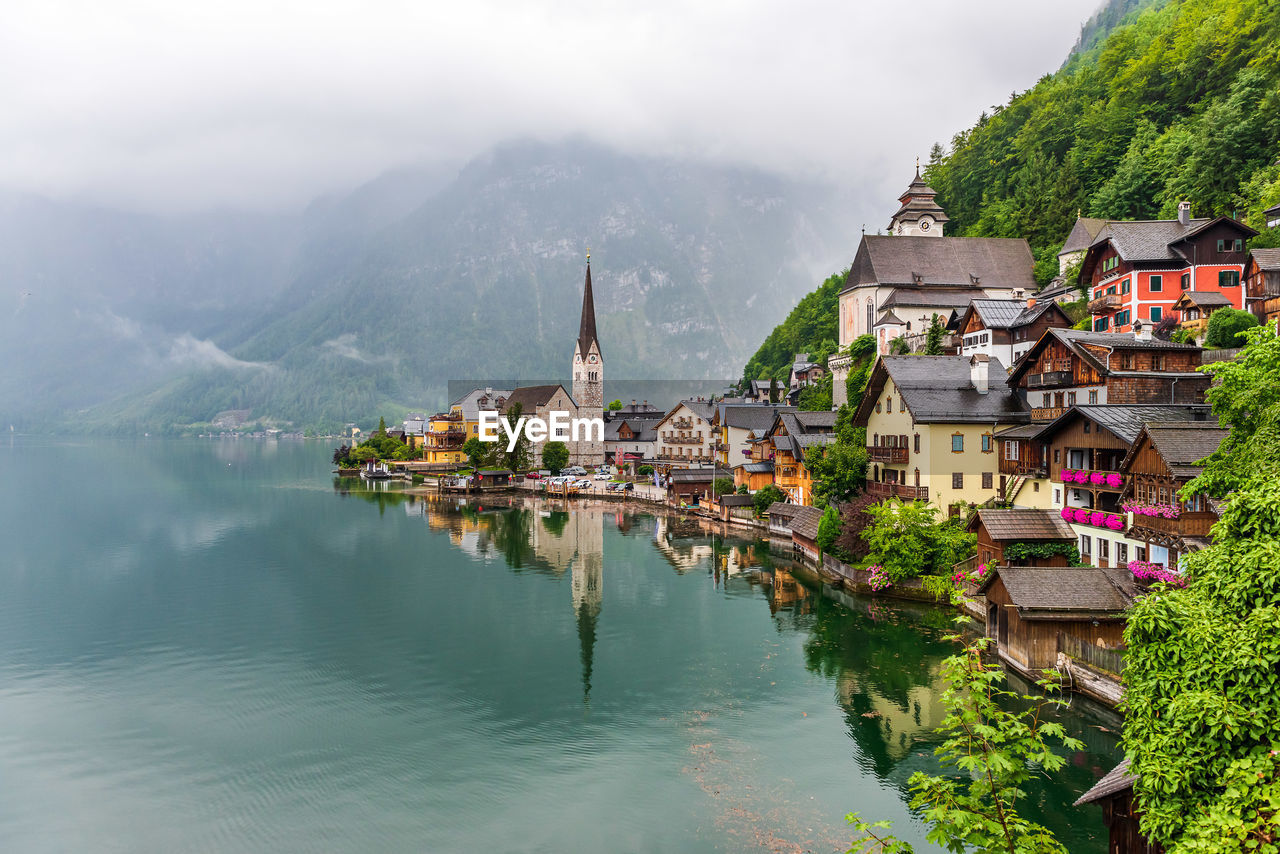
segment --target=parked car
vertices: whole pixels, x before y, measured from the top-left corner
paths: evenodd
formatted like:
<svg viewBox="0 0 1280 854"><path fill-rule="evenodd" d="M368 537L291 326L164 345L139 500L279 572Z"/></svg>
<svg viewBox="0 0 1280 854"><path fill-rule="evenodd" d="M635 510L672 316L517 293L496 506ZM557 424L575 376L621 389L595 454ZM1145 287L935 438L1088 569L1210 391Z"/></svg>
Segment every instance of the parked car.
<svg viewBox="0 0 1280 854"><path fill-rule="evenodd" d="M572 466L563 470L562 473L567 475L584 476L587 474L586 469L581 466Z"/></svg>
<svg viewBox="0 0 1280 854"><path fill-rule="evenodd" d="M589 489L593 488L593 484L591 480L585 478L578 480L576 485L580 488L585 489Z"/></svg>
<svg viewBox="0 0 1280 854"><path fill-rule="evenodd" d="M599 481L607 481L612 479L611 475L602 472L595 475L593 479Z"/></svg>
<svg viewBox="0 0 1280 854"><path fill-rule="evenodd" d="M537 480L542 478L539 472L530 471L532 472L526 472L525 477L526 479Z"/></svg>

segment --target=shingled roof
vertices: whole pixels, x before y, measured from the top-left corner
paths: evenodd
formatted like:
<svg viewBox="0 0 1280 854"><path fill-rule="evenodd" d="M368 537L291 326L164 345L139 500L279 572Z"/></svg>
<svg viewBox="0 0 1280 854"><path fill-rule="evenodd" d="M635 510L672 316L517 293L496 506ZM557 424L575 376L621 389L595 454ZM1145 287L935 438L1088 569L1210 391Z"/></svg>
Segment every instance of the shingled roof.
<svg viewBox="0 0 1280 854"><path fill-rule="evenodd" d="M1184 257L1175 250L1175 245L1220 222L1226 222L1236 227L1242 234L1257 235L1256 231L1229 217L1223 217L1190 219L1186 225L1178 220L1108 221L1090 245L1090 250L1109 241L1123 259L1130 262L1184 261Z"/></svg>
<svg viewBox="0 0 1280 854"><path fill-rule="evenodd" d="M1061 517L1059 513L1044 509L982 509L977 512L976 519L970 522L971 530L981 523L993 541L1061 540L1075 541L1075 532Z"/></svg>
<svg viewBox="0 0 1280 854"><path fill-rule="evenodd" d="M900 287L892 290L881 305L881 309L923 307L939 307L959 309L967 307L974 297L975 293L982 293L972 288L958 290L943 288L920 288Z"/></svg>
<svg viewBox="0 0 1280 854"><path fill-rule="evenodd" d="M595 343L597 351L601 351L597 337L596 322L590 264L588 255L585 279L583 300L578 341L578 351L585 358L591 345Z"/></svg>
<svg viewBox="0 0 1280 854"><path fill-rule="evenodd" d="M1137 779L1136 775L1130 773L1130 761L1126 758L1104 776L1091 788L1080 797L1073 805L1080 806L1098 801L1118 793L1132 788Z"/></svg>
<svg viewBox="0 0 1280 854"><path fill-rule="evenodd" d="M761 404L722 404L719 407L720 420L723 425L742 429L763 431L769 429L777 412L794 412L796 408L788 406Z"/></svg>
<svg viewBox="0 0 1280 854"><path fill-rule="evenodd" d="M1255 262L1260 270L1269 272L1280 271L1280 248L1261 248L1252 250L1251 254ZM1280 209L1279 204L1276 209Z"/></svg>
<svg viewBox="0 0 1280 854"><path fill-rule="evenodd" d="M1070 408L1061 416L1049 423L1037 437L1041 441L1046 441L1060 429L1080 417L1088 418L1129 445L1133 445L1146 422L1186 422L1188 426L1197 422L1218 425L1212 421L1210 406L1202 404L1175 404L1153 405L1127 404L1108 404L1104 405L1077 405Z"/></svg>
<svg viewBox="0 0 1280 854"><path fill-rule="evenodd" d="M862 403L855 416L855 423L863 427L879 399L888 378L892 380L916 423L1017 423L1030 421L1030 414L1020 396L1001 382L1006 370L997 358L988 361L988 393L980 393L971 385L970 356L915 356L882 356L873 368Z"/></svg>
<svg viewBox="0 0 1280 854"><path fill-rule="evenodd" d="M1107 220L1103 219L1078 217L1059 252L1059 256L1073 252L1085 251L1095 240L1100 231L1107 225Z"/></svg>
<svg viewBox="0 0 1280 854"><path fill-rule="evenodd" d="M1137 591L1127 570L1090 567L1010 567L994 567L978 588L980 593L988 590L997 577L1001 580L1021 618L1029 620L1046 619L1063 620L1122 619L1123 612L1134 600Z"/></svg>
<svg viewBox="0 0 1280 854"><path fill-rule="evenodd" d="M1214 453L1230 431L1213 421L1194 422L1151 422L1144 424L1120 467L1124 470L1131 464L1144 433L1175 477L1190 478L1200 475L1202 468L1198 462Z"/></svg>
<svg viewBox="0 0 1280 854"><path fill-rule="evenodd" d="M1053 338L1059 340L1077 356L1093 367L1103 376L1125 373L1109 366L1106 360L1101 360L1090 350L1090 346L1113 350L1145 350L1166 352L1192 350L1203 353L1203 349L1193 344L1184 344L1156 339L1139 340L1134 333L1102 332L1049 327L1041 336L1015 363L1007 381L1010 386L1017 386L1022 376L1033 366L1039 363L1039 354ZM1197 375L1189 373L1183 373L1189 377Z"/></svg>
<svg viewBox="0 0 1280 854"><path fill-rule="evenodd" d="M824 512L815 507L796 505L796 511L792 517L791 528L793 533L812 541L816 541L819 525Z"/></svg>
<svg viewBox="0 0 1280 854"><path fill-rule="evenodd" d="M1232 301L1225 295L1217 291L1189 291L1183 292L1173 306L1174 309L1181 309L1185 304L1203 308L1213 309L1232 306Z"/></svg>
<svg viewBox="0 0 1280 854"><path fill-rule="evenodd" d="M1027 241L1019 238L993 238L863 235L844 290L867 284L942 286L980 289L997 287L1022 288L1029 293L1037 289L1033 274L1034 259Z"/></svg>
<svg viewBox="0 0 1280 854"><path fill-rule="evenodd" d="M546 405L558 390L562 390L563 386L556 384L521 387L514 390L507 396L503 411L509 411L514 404L521 403L522 413L526 415L532 415L537 407Z"/></svg>
<svg viewBox="0 0 1280 854"><path fill-rule="evenodd" d="M784 502L773 502L766 511L768 515L788 519L793 518L800 506Z"/></svg>

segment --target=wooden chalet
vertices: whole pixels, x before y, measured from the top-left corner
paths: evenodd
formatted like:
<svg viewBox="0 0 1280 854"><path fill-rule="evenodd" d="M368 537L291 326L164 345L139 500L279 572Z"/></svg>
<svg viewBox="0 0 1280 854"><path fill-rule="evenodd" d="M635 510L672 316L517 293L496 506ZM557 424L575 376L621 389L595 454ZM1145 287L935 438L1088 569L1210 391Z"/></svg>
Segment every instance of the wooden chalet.
<svg viewBox="0 0 1280 854"><path fill-rule="evenodd" d="M819 524L823 515L823 511L811 506L797 506L791 520L792 539L796 550L803 556L816 562L819 558L819 548L816 542Z"/></svg>
<svg viewBox="0 0 1280 854"><path fill-rule="evenodd" d="M748 521L753 518L753 506L754 500L752 496L733 493L715 496L714 501L710 502L712 511L721 521L726 522L733 520Z"/></svg>
<svg viewBox="0 0 1280 854"><path fill-rule="evenodd" d="M1008 384L1022 395L1030 408L1032 421L1048 421L1060 416L1072 405L1202 403L1211 378L1196 372L1202 363L1200 347L1163 341L1136 334L1103 333L1051 328L1046 331L1009 373Z"/></svg>
<svg viewBox="0 0 1280 854"><path fill-rule="evenodd" d="M1244 271L1246 308L1254 314L1263 324L1280 318L1280 248L1253 249Z"/></svg>
<svg viewBox="0 0 1280 854"><path fill-rule="evenodd" d="M1104 822L1108 829L1108 853L1113 854L1162 854L1163 848L1147 840L1140 830L1140 813L1135 807L1133 785L1137 778L1129 770L1129 760L1125 759L1109 772L1075 802L1075 806L1097 803L1102 807Z"/></svg>
<svg viewBox="0 0 1280 854"><path fill-rule="evenodd" d="M968 530L977 535L977 562L989 567L1013 563L1029 566L1064 567L1070 565L1068 555L1062 552L1041 556L1020 556L1015 560L1006 560L1005 550L1014 544L1071 546L1075 543L1075 533L1059 514L1043 509L981 509L974 514L969 523Z"/></svg>
<svg viewBox="0 0 1280 854"><path fill-rule="evenodd" d="M766 512L769 533L780 537L791 538L792 534L792 521L798 509L798 505L782 502L773 502Z"/></svg>
<svg viewBox="0 0 1280 854"><path fill-rule="evenodd" d="M678 505L698 505L702 498L710 492L712 483L717 478L732 478L732 472L726 468L687 468L671 470L667 477L667 500Z"/></svg>
<svg viewBox="0 0 1280 854"><path fill-rule="evenodd" d="M1108 221L1095 237L1082 260L1078 282L1090 298L1088 309L1093 317L1093 331L1125 332L1136 328L1138 322L1151 326L1167 316L1181 293L1191 291L1220 293L1236 308L1243 308L1242 275L1247 256L1243 246L1257 231L1229 217L1192 218L1189 203L1182 202L1177 220L1127 221Z"/></svg>
<svg viewBox="0 0 1280 854"><path fill-rule="evenodd" d="M1232 308L1232 302L1226 295L1215 291L1184 291L1173 305L1173 309L1180 319L1180 327L1201 338L1206 334L1209 319L1213 313L1223 308Z"/></svg>
<svg viewBox="0 0 1280 854"><path fill-rule="evenodd" d="M834 429L837 413L828 411L800 411L780 410L776 414L762 441L763 448L752 455L765 454L773 464L773 483L786 493L792 503L804 505L811 503L813 481L809 470L805 463L807 454L822 453L821 449L835 441Z"/></svg>
<svg viewBox="0 0 1280 854"><path fill-rule="evenodd" d="M1073 324L1058 304L1052 301L1037 302L1035 296L1025 300L973 299L956 321L956 330L960 338L960 356L981 353L999 359L1003 365L1011 365L1050 328L1070 328Z"/></svg>
<svg viewBox="0 0 1280 854"><path fill-rule="evenodd" d="M775 465L773 460L767 459L758 461L753 461L738 465L733 467L735 488L746 484L749 491L753 493L774 482Z"/></svg>
<svg viewBox="0 0 1280 854"><path fill-rule="evenodd" d="M1116 650L1122 645L1125 612L1139 592L1127 570L1087 567L1081 568L1000 566L988 569L978 589L987 610L987 635L995 640L999 658L1023 674L1035 678L1043 670L1055 667L1063 644L1059 636L1086 646L1100 646Z"/></svg>
<svg viewBox="0 0 1280 854"><path fill-rule="evenodd" d="M1146 547L1126 537L1127 526L1122 501L1128 482L1122 468L1127 455L1146 422L1208 423L1210 408L1204 405L1112 405L1103 406L1075 406L1042 430L1035 439L1044 445L1049 479L1052 485L1054 507L1077 534L1081 559L1100 567L1126 566L1131 559L1147 560ZM1074 514L1069 521L1064 514L1069 512Z"/></svg>
<svg viewBox="0 0 1280 854"><path fill-rule="evenodd" d="M1212 504L1203 494L1180 501L1178 491L1203 470L1199 462L1216 451L1230 431L1211 421L1199 422L1151 422L1144 424L1121 465L1120 472L1125 481L1124 504L1130 511L1129 538L1146 543L1147 560L1176 569L1179 556L1207 545L1211 526L1218 520Z"/></svg>

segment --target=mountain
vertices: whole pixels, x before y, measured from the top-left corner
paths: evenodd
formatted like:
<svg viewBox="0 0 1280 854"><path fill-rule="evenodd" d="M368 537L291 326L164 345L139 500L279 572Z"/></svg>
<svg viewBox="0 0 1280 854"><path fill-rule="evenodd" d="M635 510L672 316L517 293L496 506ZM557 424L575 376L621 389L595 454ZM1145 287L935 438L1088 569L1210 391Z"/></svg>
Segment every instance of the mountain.
<svg viewBox="0 0 1280 854"><path fill-rule="evenodd" d="M1189 199L1195 216L1237 213L1258 229L1263 209L1280 201L1280 53L1280 5L1272 0L1177 0L1148 4L1115 1L1107 6L1123 23L1101 25L1096 44L1070 57L1064 67L954 136L948 149L936 145L925 175L949 217L948 234L1026 237L1036 253L1038 278L1043 282L1056 272L1055 254L1079 212L1102 218L1162 218L1175 216L1178 201ZM1280 235L1263 235L1263 246L1279 241Z"/></svg>
<svg viewBox="0 0 1280 854"><path fill-rule="evenodd" d="M635 157L579 140L554 144L523 141L499 146L448 177L410 170L385 176L349 194L321 199L299 214L253 216L224 211L184 217L146 216L18 197L0 200L0 294L8 290L13 308L0 319L0 420L31 429L73 419L84 428L163 431L211 420L220 410L251 409L255 418L321 430L346 421L444 405L446 381L469 378L565 379L577 327L585 254L589 246L607 378L732 378L772 319L790 309L814 276L849 252L849 234L833 191L761 172L685 160Z"/></svg>

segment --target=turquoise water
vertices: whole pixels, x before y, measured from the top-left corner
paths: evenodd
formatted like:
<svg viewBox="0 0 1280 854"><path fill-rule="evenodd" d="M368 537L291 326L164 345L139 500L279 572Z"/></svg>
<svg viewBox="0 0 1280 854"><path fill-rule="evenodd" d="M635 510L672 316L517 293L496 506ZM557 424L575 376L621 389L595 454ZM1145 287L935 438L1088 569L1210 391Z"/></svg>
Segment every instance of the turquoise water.
<svg viewBox="0 0 1280 854"><path fill-rule="evenodd" d="M893 820L900 834L920 844L924 830L905 807L905 781L915 769L932 769L939 663L949 650L950 613L806 589L761 542L710 537L695 525L605 507L566 512L548 505L438 502L333 479L327 445L298 442L38 442L18 440L0 447L0 516L5 544L0 572L0 851L548 851L838 851L851 842L842 818L850 809ZM1037 789L1028 807L1080 852L1105 852L1100 812L1069 804L1118 758L1112 720L1077 703L1063 718L1087 744L1059 779Z"/></svg>

